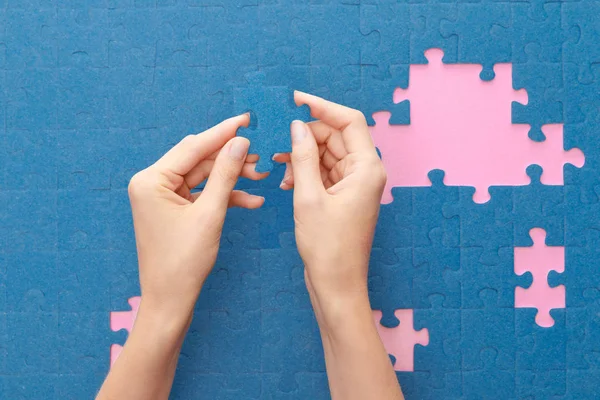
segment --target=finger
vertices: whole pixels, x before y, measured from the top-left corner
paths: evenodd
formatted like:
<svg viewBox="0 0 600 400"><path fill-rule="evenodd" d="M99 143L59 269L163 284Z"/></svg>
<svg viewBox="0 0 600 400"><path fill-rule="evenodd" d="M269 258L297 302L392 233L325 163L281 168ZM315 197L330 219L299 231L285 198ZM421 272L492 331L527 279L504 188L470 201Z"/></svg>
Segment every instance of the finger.
<svg viewBox="0 0 600 400"><path fill-rule="evenodd" d="M320 173L320 164L318 148L311 129L304 123L300 121L294 121L291 126L292 146L292 151L291 160L294 183L295 190L302 195L311 196L318 195L325 191L324 189Z"/></svg>
<svg viewBox="0 0 600 400"><path fill-rule="evenodd" d="M201 203L201 209L209 208L210 212L216 213L224 219L230 196L243 168L246 155L250 144L247 138L239 137L234 137L225 145L216 159L203 192L204 193L199 202L195 202L195 205Z"/></svg>
<svg viewBox="0 0 600 400"><path fill-rule="evenodd" d="M290 162L291 160L291 153L276 153L273 157L273 159L275 162L282 163Z"/></svg>
<svg viewBox="0 0 600 400"><path fill-rule="evenodd" d="M230 139L234 137L238 128L242 126L247 126L249 122L249 114L244 114L226 120L200 134L187 136L170 150L154 164L160 172L170 172L182 176L186 174L196 165L201 161L221 149Z"/></svg>
<svg viewBox="0 0 600 400"><path fill-rule="evenodd" d="M294 185L292 166L291 162L286 162L286 169L281 183L280 186L281 189L286 190L292 189Z"/></svg>
<svg viewBox="0 0 600 400"><path fill-rule="evenodd" d="M188 187L193 188L195 187L205 180L209 175L214 166L215 161L211 160L204 160L194 167L185 177L185 181ZM266 178L269 174L269 172L260 173L255 171L256 166L256 162L248 162L248 157L242 168L240 176L246 178L253 180L260 180Z"/></svg>
<svg viewBox="0 0 600 400"><path fill-rule="evenodd" d="M295 91L295 100L297 105L301 105L305 104L309 106L313 117L322 121L334 128L341 131L345 146L349 153L374 148L364 115L360 111L346 107L306 93Z"/></svg>
<svg viewBox="0 0 600 400"><path fill-rule="evenodd" d="M345 146L344 140L340 131L336 130L322 121L313 121L308 124L314 133L317 144L325 144L326 147L336 158L341 159L345 157L348 153Z"/></svg>
<svg viewBox="0 0 600 400"><path fill-rule="evenodd" d="M259 208L263 205L265 200L264 197L259 196L250 194L246 192L238 190L234 190L231 194L228 204L228 208L237 207L251 209ZM193 202L201 196L203 192L196 192L191 195L191 201Z"/></svg>
<svg viewBox="0 0 600 400"><path fill-rule="evenodd" d="M228 207L237 207L249 209L253 209L260 208L264 204L265 198L260 196L250 194L246 192L242 191L234 190L231 195L229 200Z"/></svg>

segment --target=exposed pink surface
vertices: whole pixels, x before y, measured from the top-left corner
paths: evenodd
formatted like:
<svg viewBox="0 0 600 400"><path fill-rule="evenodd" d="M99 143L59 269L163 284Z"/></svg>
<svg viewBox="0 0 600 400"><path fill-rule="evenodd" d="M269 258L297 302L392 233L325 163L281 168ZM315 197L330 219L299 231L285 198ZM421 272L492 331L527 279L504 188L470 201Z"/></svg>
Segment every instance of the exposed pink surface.
<svg viewBox="0 0 600 400"><path fill-rule="evenodd" d="M547 246L545 242L546 232L540 228L532 228L529 233L535 245L528 247L514 247L514 270L517 275L521 275L530 270L533 276L533 282L529 288L515 287L515 308L537 308L536 323L543 327L550 327L554 325L554 321L549 312L556 308L565 308L566 297L565 286L561 285L553 288L549 286L547 281L548 273L553 270L559 273L565 272L565 254L564 247L558 246Z"/></svg>
<svg viewBox="0 0 600 400"><path fill-rule="evenodd" d="M129 333L132 330L138 311L141 300L140 295L129 299L128 301L131 307L131 311L116 311L110 313L110 326L111 330L116 331L123 329L127 330ZM115 344L110 347L110 364L112 366L122 351L123 347Z"/></svg>
<svg viewBox="0 0 600 400"><path fill-rule="evenodd" d="M381 325L380 322L382 316L382 312L378 310L373 310L373 316L378 332L387 352L395 357L396 361L394 367L395 371L414 371L414 347L416 343L425 346L429 345L429 333L427 329L422 329L416 332L413 327L413 309L400 309L395 311L395 316L399 319L400 323L396 328L388 328Z"/></svg>
<svg viewBox="0 0 600 400"><path fill-rule="evenodd" d="M550 185L563 185L563 164L570 163L580 167L584 165L584 155L579 149L563 150L563 125L546 125L542 129L547 138L544 142L533 142L528 137L529 125L511 123L511 103L515 101L526 104L528 100L526 91L512 89L512 64L496 64L494 69L496 76L493 81L486 82L479 79L481 66L473 64L442 64L443 51L431 48L424 53L430 64L410 66L408 89L397 88L394 93L394 103L410 99L411 124L389 126L390 112L382 111L372 115L377 124L370 130L375 143L380 150L389 177L381 203L392 202L391 188L395 186L431 186L427 173L434 169L445 170L445 185L472 186L476 188L473 200L478 203L484 203L490 199L488 188L495 185L519 186L530 184L530 179L526 173L527 165L538 164L543 168L542 183Z"/></svg>

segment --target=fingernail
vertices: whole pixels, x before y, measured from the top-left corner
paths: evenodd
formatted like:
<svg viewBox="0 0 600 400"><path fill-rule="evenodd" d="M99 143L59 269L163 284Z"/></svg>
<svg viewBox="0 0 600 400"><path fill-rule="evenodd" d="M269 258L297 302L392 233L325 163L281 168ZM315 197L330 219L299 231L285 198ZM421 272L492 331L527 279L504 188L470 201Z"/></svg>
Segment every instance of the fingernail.
<svg viewBox="0 0 600 400"><path fill-rule="evenodd" d="M231 144L229 150L229 155L234 159L240 160L244 159L247 153L248 149L248 142L244 140L242 140L234 139Z"/></svg>
<svg viewBox="0 0 600 400"><path fill-rule="evenodd" d="M297 144L301 143L304 138L306 137L307 133L305 125L302 121L294 120L291 126L291 130L292 142Z"/></svg>

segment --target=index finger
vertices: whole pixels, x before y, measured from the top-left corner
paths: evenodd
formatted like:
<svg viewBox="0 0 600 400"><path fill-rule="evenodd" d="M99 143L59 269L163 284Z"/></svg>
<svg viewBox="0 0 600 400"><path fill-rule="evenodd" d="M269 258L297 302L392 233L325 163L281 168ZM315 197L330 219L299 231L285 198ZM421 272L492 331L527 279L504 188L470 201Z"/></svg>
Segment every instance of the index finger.
<svg viewBox="0 0 600 400"><path fill-rule="evenodd" d="M249 114L243 114L226 120L199 134L187 136L164 155L155 163L155 167L160 171L169 171L183 177L198 164L203 160L222 148L229 140L235 136L238 128L243 126L247 126L249 122Z"/></svg>
<svg viewBox="0 0 600 400"><path fill-rule="evenodd" d="M373 149L374 145L372 141L364 115L360 111L334 103L313 95L298 91L294 92L295 101L297 105L309 105L312 116L324 122L334 128L342 132L342 135L346 149L351 153L367 149Z"/></svg>

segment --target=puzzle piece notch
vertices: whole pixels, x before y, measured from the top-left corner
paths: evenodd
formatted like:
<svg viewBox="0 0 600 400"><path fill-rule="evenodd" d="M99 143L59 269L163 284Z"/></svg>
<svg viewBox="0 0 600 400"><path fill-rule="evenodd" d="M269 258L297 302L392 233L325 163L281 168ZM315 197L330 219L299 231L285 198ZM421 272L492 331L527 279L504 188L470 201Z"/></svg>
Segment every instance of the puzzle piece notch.
<svg viewBox="0 0 600 400"><path fill-rule="evenodd" d="M495 65L496 77L492 82L483 82L476 76L477 66L469 64L442 64L443 50L430 49L425 52L428 64L410 66L409 77L410 84L407 89L397 88L394 93L394 103L400 103L410 98L410 125L402 126L389 125L390 113L386 111L374 113L375 125L370 131L388 173L388 179L383 202L389 202L391 186L431 186L426 174L433 169L442 169L446 173L444 183L449 186L472 186L476 188L473 199L476 203L484 203L490 200L489 187L498 185L521 186L531 183L525 169L532 164L540 165L544 170L541 180L543 184L560 185L564 183L563 169L565 164L572 164L577 167L582 167L586 159L580 149L574 148L565 151L563 147L563 127L559 124L543 125L542 130L548 138L543 142L533 142L528 138L529 125L512 123L512 102L527 103L528 99L526 89L514 90L512 86L512 64L499 64Z"/></svg>
<svg viewBox="0 0 600 400"><path fill-rule="evenodd" d="M110 326L111 330L116 332L123 329L130 333L133 327L139 308L141 300L140 295L135 297L131 297L128 301L132 309L128 311L112 311L110 314ZM110 365L113 366L123 349L123 346L116 344L112 344L110 350Z"/></svg>
<svg viewBox="0 0 600 400"><path fill-rule="evenodd" d="M397 309L394 313L401 323L396 328L388 328L381 325L382 312L379 310L372 310L374 321L378 332L387 352L395 357L394 371L414 371L414 345L419 344L426 347L429 343L429 332L427 328L420 329L419 331L414 330L413 324L414 318L412 309Z"/></svg>
<svg viewBox="0 0 600 400"><path fill-rule="evenodd" d="M561 246L549 246L545 244L546 232L540 228L534 228L529 231L534 244L530 247L514 247L514 271L518 276L530 271L533 277L533 283L527 288L515 287L515 308L538 308L538 313L535 319L537 324L542 327L551 327L555 324L550 314L550 309L565 308L566 296L566 290L564 284L556 287L550 287L548 283L548 273L553 270L561 274L565 269L565 248Z"/></svg>
<svg viewBox="0 0 600 400"><path fill-rule="evenodd" d="M247 137L250 141L249 153L257 153L260 157L256 169L261 172L271 170L273 166L272 157L277 152L291 152L290 124L294 120L301 120L306 122L310 120L310 108L306 105L299 107L294 104L292 92L286 87L280 86L264 86L265 75L262 71L246 74L247 87L234 89L234 107L237 114L250 112L251 120L248 128L240 128L237 135Z"/></svg>

